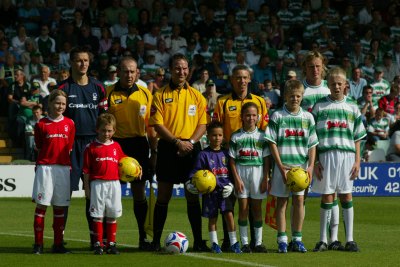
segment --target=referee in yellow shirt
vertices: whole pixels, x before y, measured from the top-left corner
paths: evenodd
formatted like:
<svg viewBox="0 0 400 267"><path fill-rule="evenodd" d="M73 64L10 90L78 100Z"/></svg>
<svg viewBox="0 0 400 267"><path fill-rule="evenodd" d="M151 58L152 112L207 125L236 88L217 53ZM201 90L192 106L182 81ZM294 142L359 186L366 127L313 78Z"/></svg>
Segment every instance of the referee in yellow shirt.
<svg viewBox="0 0 400 267"><path fill-rule="evenodd" d="M252 102L256 104L258 108L258 120L257 127L260 129L265 130L269 119L265 101L264 99L256 95L250 93L248 89L248 85L251 80L249 67L242 65L238 65L233 68L230 80L233 88L233 92L224 96L219 98L213 114L213 120L217 120L223 124L224 137L226 146L228 146L232 133L241 128L242 126L242 121L240 117L242 106L248 102ZM222 251L230 251L230 244L225 222L224 217L223 216L224 240L221 247ZM254 234L253 219L251 214L251 210L249 207L249 217L251 236L250 248L254 248ZM230 197L235 198L233 194ZM231 201L234 203L235 200Z"/></svg>
<svg viewBox="0 0 400 267"><path fill-rule="evenodd" d="M150 250L150 243L146 239L146 234L144 227L148 206L145 191L145 184L146 180L151 180L154 172L157 141L156 135L153 127L147 127L150 114L150 110L152 99L152 95L148 89L138 85L135 83L138 72L136 60L130 57L124 57L119 62L118 69L119 81L115 84L107 87L108 106L109 106L108 112L115 116L117 123L116 132L112 138L120 144L125 154L138 160L142 168L143 175L141 180L136 180L131 183L131 190L133 194L134 202L134 213L137 221L139 233L139 250ZM151 160L149 157L149 150L151 147Z"/></svg>
<svg viewBox="0 0 400 267"><path fill-rule="evenodd" d="M199 140L205 132L207 123L206 110L206 99L202 96L200 92L193 88L188 84L187 79L189 72L188 60L183 54L175 54L172 58L170 67L171 75L171 79L168 85L159 90L154 96L149 124L153 126L157 132L159 137L156 170L158 185L158 194L154 212L154 233L152 250L156 251L160 251L160 241L163 229L167 216L168 206L172 193L173 185L186 182L189 178L189 174L193 167L197 154L201 150ZM185 195L187 202L187 211L194 238L193 251L201 252L210 250L202 239L202 226L201 209L198 195L192 194L185 189Z"/></svg>

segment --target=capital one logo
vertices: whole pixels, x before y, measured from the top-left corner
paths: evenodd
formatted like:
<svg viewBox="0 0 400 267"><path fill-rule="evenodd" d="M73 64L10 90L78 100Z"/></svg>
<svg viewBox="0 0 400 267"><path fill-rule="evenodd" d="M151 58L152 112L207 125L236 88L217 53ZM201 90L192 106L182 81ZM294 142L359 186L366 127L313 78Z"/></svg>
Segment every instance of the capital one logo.
<svg viewBox="0 0 400 267"><path fill-rule="evenodd" d="M0 178L0 191L8 192L15 191L16 187L15 180L14 178Z"/></svg>

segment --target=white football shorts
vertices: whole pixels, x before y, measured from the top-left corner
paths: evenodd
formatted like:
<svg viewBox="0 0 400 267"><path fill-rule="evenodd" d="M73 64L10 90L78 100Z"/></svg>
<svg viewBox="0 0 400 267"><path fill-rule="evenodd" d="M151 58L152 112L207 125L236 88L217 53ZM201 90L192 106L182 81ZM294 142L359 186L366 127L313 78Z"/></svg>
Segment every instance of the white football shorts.
<svg viewBox="0 0 400 267"><path fill-rule="evenodd" d="M254 166L236 165L236 167L238 174L241 178L244 184L244 189L242 193L235 192L236 197L239 198L264 199L267 197L266 192L261 194L260 190L261 184L263 177L263 166Z"/></svg>
<svg viewBox="0 0 400 267"><path fill-rule="evenodd" d="M282 176L277 165L275 164L272 177L270 194L274 196L279 197L286 198L290 196L290 194L295 195L304 195L305 190L304 190L297 192L291 192L289 188L283 181ZM301 167L304 169L308 168L306 164L297 167ZM296 166L291 166L294 167Z"/></svg>
<svg viewBox="0 0 400 267"><path fill-rule="evenodd" d="M70 166L60 165L37 165L36 170L33 187L32 198L35 203L47 206L53 205L54 206L70 206Z"/></svg>
<svg viewBox="0 0 400 267"><path fill-rule="evenodd" d="M90 215L95 218L101 218L105 217L112 218L117 218L122 216L121 186L119 180L102 180L99 179L91 181L90 186L91 191L90 198Z"/></svg>
<svg viewBox="0 0 400 267"><path fill-rule="evenodd" d="M335 150L331 151L328 151L319 155L319 161L323 168L322 176L323 175L322 181L317 178L313 179L312 190L314 192L322 194L332 194L336 192L339 194L345 194L352 193L353 184L353 180L350 180L351 174L351 170L354 164L355 160L355 153L346 151Z"/></svg>

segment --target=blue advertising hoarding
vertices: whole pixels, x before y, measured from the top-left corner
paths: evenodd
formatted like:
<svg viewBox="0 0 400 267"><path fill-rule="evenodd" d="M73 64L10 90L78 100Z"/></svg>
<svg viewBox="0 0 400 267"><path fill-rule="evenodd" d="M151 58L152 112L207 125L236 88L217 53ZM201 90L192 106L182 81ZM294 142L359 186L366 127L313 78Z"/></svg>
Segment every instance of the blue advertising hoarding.
<svg viewBox="0 0 400 267"><path fill-rule="evenodd" d="M400 196L400 163L361 163L360 174L354 182L353 189L353 196ZM182 183L173 187L173 197L184 197L184 188ZM122 184L122 196L127 197L132 195L130 188L130 184ZM150 189L149 183L146 184L146 194L149 195ZM308 196L313 197L320 195L313 193L312 188ZM157 191L157 184L153 182L153 187L155 190L155 194Z"/></svg>

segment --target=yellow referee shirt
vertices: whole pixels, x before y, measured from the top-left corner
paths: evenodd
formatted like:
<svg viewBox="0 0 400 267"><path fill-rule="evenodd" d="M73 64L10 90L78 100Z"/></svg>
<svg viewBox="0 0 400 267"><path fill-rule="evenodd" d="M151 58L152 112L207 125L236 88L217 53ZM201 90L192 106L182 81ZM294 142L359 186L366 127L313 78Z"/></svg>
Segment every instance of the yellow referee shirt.
<svg viewBox="0 0 400 267"><path fill-rule="evenodd" d="M116 132L114 136L118 138L124 138L142 136L146 136L146 127L150 114L150 109L152 101L152 94L147 88L134 84L133 88L127 89L120 88L119 81L115 84L108 87L107 86L108 107L108 112L115 116L117 123Z"/></svg>
<svg viewBox="0 0 400 267"><path fill-rule="evenodd" d="M187 84L182 88L173 89L168 85L167 85L157 92L154 96L149 123L151 125L164 125L177 139L190 139L198 125L203 125L207 124L206 104L206 100L199 91L191 87Z"/></svg>
<svg viewBox="0 0 400 267"><path fill-rule="evenodd" d="M218 99L217 104L215 108L213 116L213 120L217 120L223 124L224 134L224 138L226 142L229 142L232 133L242 127L241 115L241 109L244 104L248 102L254 102L258 108L259 118L258 122L257 127L265 131L269 119L265 101L264 99L256 95L249 93L242 101L234 92Z"/></svg>

